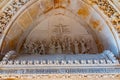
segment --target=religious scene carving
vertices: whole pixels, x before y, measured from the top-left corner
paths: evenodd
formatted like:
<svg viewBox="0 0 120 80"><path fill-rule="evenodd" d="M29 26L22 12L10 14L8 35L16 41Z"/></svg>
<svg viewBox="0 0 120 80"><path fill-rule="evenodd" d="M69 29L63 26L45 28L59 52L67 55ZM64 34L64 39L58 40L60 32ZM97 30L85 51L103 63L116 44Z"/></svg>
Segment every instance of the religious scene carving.
<svg viewBox="0 0 120 80"><path fill-rule="evenodd" d="M0 56L0 80L7 80L11 78L16 78L32 80L46 79L50 80L59 78L60 79L75 79L79 78L85 80L94 79L105 80L103 79L111 80L115 80L115 76L119 80L120 66L120 44L119 40L120 36L120 7L119 9L120 0L0 0ZM61 76L58 74L63 74ZM2 6L1 4L4 3Z"/></svg>
<svg viewBox="0 0 120 80"><path fill-rule="evenodd" d="M25 53L36 54L44 54L42 55L47 54L63 54L61 53L66 54L76 54L83 53L81 54L90 53L95 53L96 51L92 45L93 45L93 40L89 38L90 39L84 38L86 37L81 36L75 39L70 38L72 37L67 36L61 37L63 38L56 37L54 36L53 38L53 35L49 41L47 40L40 40L42 41L38 40L33 42L34 41L31 41L24 43L24 47Z"/></svg>
<svg viewBox="0 0 120 80"><path fill-rule="evenodd" d="M13 0L0 14L0 34L2 34L8 24L9 21L10 23L10 21L15 14L16 12L17 14L18 10L28 2L31 0ZM120 30L119 25L120 19L120 15L116 10L108 1L96 0L90 0L90 2L91 2L96 3L99 8L107 15L109 19L112 23L114 28L118 31L119 34ZM51 0L47 1L49 0L43 0L45 1L41 1L40 4L41 4L40 8L44 10L45 12L50 10L51 8L56 7L64 7L68 6L69 3L70 5L71 0ZM89 1L85 0L85 2L89 2ZM52 5L53 3L54 5L54 6Z"/></svg>

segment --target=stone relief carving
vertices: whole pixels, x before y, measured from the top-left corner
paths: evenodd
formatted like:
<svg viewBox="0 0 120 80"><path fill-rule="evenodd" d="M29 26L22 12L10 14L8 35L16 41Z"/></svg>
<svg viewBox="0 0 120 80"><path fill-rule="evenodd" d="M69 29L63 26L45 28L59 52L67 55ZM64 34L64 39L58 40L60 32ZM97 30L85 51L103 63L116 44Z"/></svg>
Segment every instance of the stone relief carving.
<svg viewBox="0 0 120 80"><path fill-rule="evenodd" d="M6 26L8 24L10 20L21 7L29 1L30 0L13 0L3 11L0 15L0 33L2 33Z"/></svg>
<svg viewBox="0 0 120 80"><path fill-rule="evenodd" d="M56 27L53 29L53 33L60 37L64 35L65 34L70 33L70 31L68 27L68 25L59 24L54 26Z"/></svg>
<svg viewBox="0 0 120 80"><path fill-rule="evenodd" d="M79 53L79 44L77 40L74 41L75 53Z"/></svg>
<svg viewBox="0 0 120 80"><path fill-rule="evenodd" d="M12 50L13 51L10 51L7 53L6 54L3 58L2 61L8 61L10 58L16 54L16 52Z"/></svg>
<svg viewBox="0 0 120 80"><path fill-rule="evenodd" d="M114 26L115 28L118 32L119 34L120 30L118 27L120 26L120 15L117 11L109 2L110 1L102 0L96 0L96 3L101 10L104 10L102 11L106 14L104 15L107 15ZM93 2L94 2L95 1L93 1ZM92 0L91 0L91 1L92 1Z"/></svg>
<svg viewBox="0 0 120 80"><path fill-rule="evenodd" d="M14 1L10 1L12 2L4 9L0 15L0 34L2 34L5 29L7 24L8 24L11 19L19 9L23 6L28 2L31 0L12 0ZM110 20L114 26L115 29L119 32L120 32L120 27L119 29L120 21L120 15L116 10L108 1L104 0L89 0L92 2L96 3L101 10L103 10L103 11L110 19ZM54 2L55 5L53 6L59 5L60 2L62 4L64 2L63 6L68 3L70 3L70 0L56 0L52 1L54 0L49 1L45 0L44 3L45 1L46 7L45 7L46 9L49 4L46 3L53 2Z"/></svg>
<svg viewBox="0 0 120 80"><path fill-rule="evenodd" d="M42 2L41 0L40 7L44 12L46 12L53 8L54 0L43 0Z"/></svg>
<svg viewBox="0 0 120 80"><path fill-rule="evenodd" d="M41 41L43 40L31 41L26 41L24 44L24 51L25 53L38 54L42 54L40 55L45 54L63 54L61 53L66 54L75 54L84 53L82 54L89 53L94 53L94 46L90 46L93 45L92 40L93 39L88 38L88 39L82 36L83 37L79 36L81 37L77 39L73 39L69 36L65 36L61 38L54 36L53 38L53 36L49 39L51 40L45 41L46 40Z"/></svg>
<svg viewBox="0 0 120 80"><path fill-rule="evenodd" d="M85 53L86 49L85 48L85 40L83 38L80 42L82 49L82 53Z"/></svg>

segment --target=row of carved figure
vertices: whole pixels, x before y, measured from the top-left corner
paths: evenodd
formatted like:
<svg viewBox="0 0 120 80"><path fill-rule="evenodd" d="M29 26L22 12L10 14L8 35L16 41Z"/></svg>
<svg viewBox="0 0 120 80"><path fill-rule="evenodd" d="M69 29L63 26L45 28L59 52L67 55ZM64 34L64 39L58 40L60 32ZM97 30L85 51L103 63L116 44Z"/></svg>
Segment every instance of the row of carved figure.
<svg viewBox="0 0 120 80"><path fill-rule="evenodd" d="M73 40L69 38L65 38L61 40L59 39L54 39L53 41L53 39L49 41L34 41L36 42L29 41L27 44L27 41L24 45L25 54L26 53L30 53L45 54L52 54L59 53L57 54L66 53L74 54L85 53L93 53L91 52L93 48L92 47L93 43L92 45L92 40L83 38L79 40Z"/></svg>

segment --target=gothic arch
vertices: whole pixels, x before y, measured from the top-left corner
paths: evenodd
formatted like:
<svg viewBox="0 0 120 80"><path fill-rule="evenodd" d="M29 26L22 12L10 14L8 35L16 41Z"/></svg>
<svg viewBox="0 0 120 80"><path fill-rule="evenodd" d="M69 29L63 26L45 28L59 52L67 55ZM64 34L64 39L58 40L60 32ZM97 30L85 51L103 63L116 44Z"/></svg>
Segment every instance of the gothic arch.
<svg viewBox="0 0 120 80"><path fill-rule="evenodd" d="M49 10L51 10L53 8L58 9L56 8L61 8L71 10L71 12L73 12L82 19L86 21L86 23L90 24L92 29L97 33L97 31L101 34L100 37L102 34L105 35L105 33L104 33L105 31L111 34L109 35L111 36L105 36L107 37L111 40L106 47L106 50L108 46L111 46L108 49L112 50L114 48L113 52L117 55L118 55L120 47L119 37L117 32L115 30L112 23L111 23L105 15L101 15L101 13L100 8L99 10L95 10L98 9L98 7L96 8L93 4L92 6L85 2L81 0L82 1L75 0L79 2L78 5L76 6L74 6L74 10L72 6L71 8L71 6L73 4L69 3L66 5L65 3L65 5L61 3L61 5L58 1L58 3L56 2L54 6L52 6L48 4L49 8L48 6L48 9L43 10L41 13L37 13L39 14L38 16L45 13L49 12ZM26 0L25 4L26 2L26 4L21 7L9 21L10 22L6 24L7 27L5 29L2 33L1 41L0 46L1 53L2 53L4 49L4 45L6 46L8 46L3 43L5 43L4 41L8 42L6 41L8 41L10 36L6 35L9 34L10 29L14 26L13 24L15 23L13 22L17 23L15 22L23 13L27 18L29 14L26 10L31 8L28 7L34 6L33 5L41 2L42 1L34 0L30 0L32 1ZM88 18L92 16L93 18L94 16L94 13L93 16L91 10L90 13L91 11L90 15L91 14L89 17L89 9L87 8L91 8L92 11L98 13L95 16L100 16L98 17L102 20L100 21L104 21L102 23L106 25L102 27L106 28L106 30L103 32L100 30L103 28L99 27L103 25L98 23L96 22L99 22L99 19L96 19L96 17L95 18L93 21L92 18L88 20ZM107 39L105 38L103 39L102 37L103 40L101 40L101 43L104 39L107 43ZM33 23L32 20L35 20L35 16L31 21L31 23ZM26 12L28 15L26 15L22 12ZM79 6L81 5L79 3L84 4L83 6ZM22 27L23 30L24 28L27 29L26 27ZM28 26L32 25L30 24L27 25L27 26ZM89 22L92 21L92 24ZM26 31L24 30L20 32ZM22 26L26 26L26 25L24 25ZM69 5L70 5L70 7L68 6ZM54 0L56 1L58 0ZM4 31L4 35L3 33ZM7 36L7 40L6 38ZM44 5L44 2L43 3ZM62 5L64 6L61 6ZM4 13L4 10L3 11ZM33 15L34 17L34 14ZM107 30L109 31L106 31ZM114 42L111 42L112 41Z"/></svg>

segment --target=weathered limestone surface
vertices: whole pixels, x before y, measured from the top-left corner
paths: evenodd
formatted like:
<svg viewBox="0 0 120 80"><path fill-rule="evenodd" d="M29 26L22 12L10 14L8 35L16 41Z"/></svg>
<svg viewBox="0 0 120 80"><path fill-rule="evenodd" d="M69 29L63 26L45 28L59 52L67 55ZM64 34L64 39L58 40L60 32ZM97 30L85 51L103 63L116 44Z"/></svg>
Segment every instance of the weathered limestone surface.
<svg viewBox="0 0 120 80"><path fill-rule="evenodd" d="M63 74L65 75L57 74L43 75L31 75L27 74L29 75L6 75L2 76L1 74L0 78L1 76L0 80L119 80L120 79L120 75L118 74Z"/></svg>

